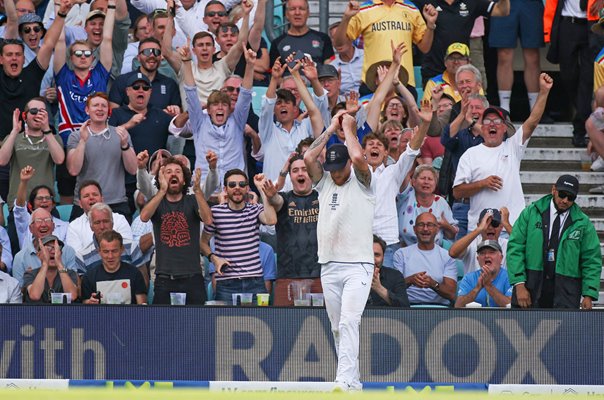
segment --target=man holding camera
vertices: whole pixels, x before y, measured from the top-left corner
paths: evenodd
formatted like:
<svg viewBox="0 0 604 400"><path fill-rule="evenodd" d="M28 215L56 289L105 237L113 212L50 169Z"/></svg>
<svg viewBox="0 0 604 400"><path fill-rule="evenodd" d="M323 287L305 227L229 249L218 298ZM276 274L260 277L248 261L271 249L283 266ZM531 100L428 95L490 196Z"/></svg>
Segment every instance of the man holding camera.
<svg viewBox="0 0 604 400"><path fill-rule="evenodd" d="M499 243L503 255L502 264L505 265L505 256L507 247L508 239L500 237L501 231L505 228L506 232L512 232L512 226L509 221L509 210L503 206L500 210L492 208L486 208L481 211L479 219L480 222L476 229L472 231L455 242L449 249L449 255L453 258L461 260L464 266L464 275L480 269L477 259L477 245L481 242L487 240L495 241Z"/></svg>

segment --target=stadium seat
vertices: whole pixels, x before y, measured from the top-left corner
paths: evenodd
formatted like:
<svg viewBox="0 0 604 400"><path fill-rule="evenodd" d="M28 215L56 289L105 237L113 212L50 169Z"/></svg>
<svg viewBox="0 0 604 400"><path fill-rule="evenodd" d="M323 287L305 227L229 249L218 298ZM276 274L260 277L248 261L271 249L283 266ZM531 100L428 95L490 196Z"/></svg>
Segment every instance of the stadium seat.
<svg viewBox="0 0 604 400"><path fill-rule="evenodd" d="M3 205L3 213L5 224L5 226L8 220L9 211L8 206L5 202Z"/></svg>
<svg viewBox="0 0 604 400"><path fill-rule="evenodd" d="M416 87L417 94L417 98L418 106L420 106L420 102L423 97L422 76L421 71L421 67L419 66L414 66L415 87Z"/></svg>
<svg viewBox="0 0 604 400"><path fill-rule="evenodd" d="M257 115L259 115L261 110L262 98L266 93L267 89L267 87L255 87L253 88L252 99L252 107L254 111Z"/></svg>
<svg viewBox="0 0 604 400"><path fill-rule="evenodd" d="M59 213L60 217L60 219L66 222L69 222L69 219L72 211L73 205L71 204L67 204L65 205L60 205L56 206L56 208Z"/></svg>

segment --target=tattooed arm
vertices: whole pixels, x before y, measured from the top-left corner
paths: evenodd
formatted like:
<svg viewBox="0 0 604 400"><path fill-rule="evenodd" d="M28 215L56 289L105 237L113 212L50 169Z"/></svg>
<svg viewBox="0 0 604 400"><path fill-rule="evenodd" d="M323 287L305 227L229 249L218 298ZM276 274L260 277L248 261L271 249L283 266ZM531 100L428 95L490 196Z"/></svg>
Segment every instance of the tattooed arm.
<svg viewBox="0 0 604 400"><path fill-rule="evenodd" d="M342 126L346 140L346 144L348 151L355 173L356 178L366 187L369 188L371 183L371 173L361 145L358 140L357 133L356 122L355 118L348 114L344 114L342 124Z"/></svg>
<svg viewBox="0 0 604 400"><path fill-rule="evenodd" d="M310 177L315 184L320 181L323 175L323 168L319 158L322 152L330 138L339 126L338 122L339 116L345 112L343 109L342 111L338 113L332 118L330 126L319 136L315 139L309 148L304 154L304 161Z"/></svg>

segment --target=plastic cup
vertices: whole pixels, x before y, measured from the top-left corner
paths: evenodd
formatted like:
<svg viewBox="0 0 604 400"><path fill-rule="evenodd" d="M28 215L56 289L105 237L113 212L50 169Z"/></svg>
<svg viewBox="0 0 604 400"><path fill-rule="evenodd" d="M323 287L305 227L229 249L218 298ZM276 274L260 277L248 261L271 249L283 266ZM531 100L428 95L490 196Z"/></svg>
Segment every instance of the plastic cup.
<svg viewBox="0 0 604 400"><path fill-rule="evenodd" d="M309 299L295 299L294 302L294 306L303 306L307 307L311 306L311 300Z"/></svg>
<svg viewBox="0 0 604 400"><path fill-rule="evenodd" d="M253 293L242 293L241 296L241 305L246 306L250 306L254 303L252 303L253 297Z"/></svg>
<svg viewBox="0 0 604 400"><path fill-rule="evenodd" d="M171 304L172 305L184 306L186 303L186 293L171 292L170 294L170 298Z"/></svg>
<svg viewBox="0 0 604 400"><path fill-rule="evenodd" d="M54 304L67 304L71 303L72 299L71 297L71 293L51 293L51 303Z"/></svg>
<svg viewBox="0 0 604 400"><path fill-rule="evenodd" d="M261 294L257 294L257 305L260 306L268 306L269 304L269 302L270 294L266 293L259 293Z"/></svg>
<svg viewBox="0 0 604 400"><path fill-rule="evenodd" d="M324 297L322 293L312 293L310 294L311 302L313 307L323 307L324 305Z"/></svg>
<svg viewBox="0 0 604 400"><path fill-rule="evenodd" d="M234 306L241 305L241 293L236 293L232 294L232 305Z"/></svg>

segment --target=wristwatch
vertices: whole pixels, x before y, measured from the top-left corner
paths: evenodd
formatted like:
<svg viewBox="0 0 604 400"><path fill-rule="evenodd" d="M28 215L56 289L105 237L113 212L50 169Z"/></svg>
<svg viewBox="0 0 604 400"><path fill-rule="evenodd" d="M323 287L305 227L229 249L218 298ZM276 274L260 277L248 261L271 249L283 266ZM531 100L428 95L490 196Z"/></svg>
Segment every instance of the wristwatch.
<svg viewBox="0 0 604 400"><path fill-rule="evenodd" d="M49 129L49 130L42 131L44 135L47 135L52 133L52 130Z"/></svg>
<svg viewBox="0 0 604 400"><path fill-rule="evenodd" d="M437 281L436 284L431 288L435 291L438 292L440 288L440 285Z"/></svg>

